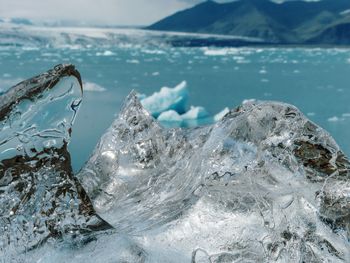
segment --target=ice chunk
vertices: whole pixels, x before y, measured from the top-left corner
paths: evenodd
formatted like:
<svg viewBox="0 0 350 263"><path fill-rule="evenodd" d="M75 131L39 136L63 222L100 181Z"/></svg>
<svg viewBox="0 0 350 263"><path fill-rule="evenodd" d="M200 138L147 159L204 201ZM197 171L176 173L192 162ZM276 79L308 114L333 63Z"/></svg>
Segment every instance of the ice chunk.
<svg viewBox="0 0 350 263"><path fill-rule="evenodd" d="M172 110L168 110L170 111L166 111L162 113L161 113L157 119L158 121L162 122L177 122L182 123L183 119L183 117L179 115L176 111Z"/></svg>
<svg viewBox="0 0 350 263"><path fill-rule="evenodd" d="M173 110L180 114L186 113L187 109L188 93L186 80L180 83L180 84L173 88L164 87L158 92L156 92L152 95L141 100L142 105L155 117L158 117L161 113L169 110Z"/></svg>
<svg viewBox="0 0 350 263"><path fill-rule="evenodd" d="M293 106L284 103L250 101L227 113L221 122L210 126L193 129L164 129L155 122L132 94L128 99L119 117L103 137L79 177L91 198L97 211L120 231L135 238L147 255L146 262L184 262L231 262L235 261L268 262L321 262L325 260L332 262L346 262L350 255L348 210L349 200L350 163L329 134L311 122Z"/></svg>
<svg viewBox="0 0 350 263"><path fill-rule="evenodd" d="M180 126L180 124L184 121L189 120L196 120L204 118L207 118L209 115L206 110L202 107L197 107L191 106L191 108L185 113L181 115L179 115L176 111L172 110L167 111L160 114L157 120L161 122L178 122Z"/></svg>
<svg viewBox="0 0 350 263"><path fill-rule="evenodd" d="M210 48L204 48L203 51L204 51L204 55L209 56L222 56L233 55L240 54L240 49L236 48L214 48L216 49Z"/></svg>
<svg viewBox="0 0 350 263"><path fill-rule="evenodd" d="M176 87L172 89L168 88L163 88L149 97L143 94L139 94L137 95L145 109L149 111L154 117L164 125L168 127L194 127L200 125L204 125L211 124L221 119L229 110L228 107L213 117L211 117L204 107L198 106L191 106L189 109L187 105L188 97L187 83L184 81Z"/></svg>
<svg viewBox="0 0 350 263"><path fill-rule="evenodd" d="M98 52L97 51L96 56L111 56L115 55L115 53L109 50L105 50L104 52Z"/></svg>
<svg viewBox="0 0 350 263"><path fill-rule="evenodd" d="M109 228L111 227L97 216L84 190L73 175L70 162L70 156L67 149L74 120L82 99L82 88L80 76L72 65L60 65L43 74L21 83L7 91L0 99L0 245L0 258L6 262L10 262L14 255L20 255L24 252L39 246L47 241L55 239L63 239L68 241L72 244L81 242L86 238L81 234Z"/></svg>
<svg viewBox="0 0 350 263"><path fill-rule="evenodd" d="M140 64L140 61L136 59L131 59L133 60L127 60L126 62L130 64Z"/></svg>
<svg viewBox="0 0 350 263"><path fill-rule="evenodd" d="M92 82L84 82L84 91L95 92L102 92L106 91L106 88L103 87L96 83Z"/></svg>
<svg viewBox="0 0 350 263"><path fill-rule="evenodd" d="M198 107L191 106L191 107L185 114L181 115L182 119L185 120L195 120L208 117L209 115L207 111L206 111L204 107L196 106Z"/></svg>
<svg viewBox="0 0 350 263"><path fill-rule="evenodd" d="M209 115L206 110L202 107L197 107L191 106L191 108L185 113L181 115L179 115L176 111L172 110L167 111L160 114L157 120L165 126L168 127L194 127L199 125L203 125L211 123L212 121L209 117Z"/></svg>
<svg viewBox="0 0 350 263"><path fill-rule="evenodd" d="M81 99L80 78L72 66L61 66L49 72L17 86L1 97L0 111L1 123L0 207L0 258L5 262L43 262L56 263L69 260L76 262L97 263L109 261L134 263L151 262L347 262L350 257L349 187L350 179L350 162L330 135L308 119L296 107L282 103L251 100L225 114L221 121L208 126L185 129L167 129L161 126L142 105L134 91L129 95L118 117L102 137L89 160L76 177L71 173L70 158L67 149L72 123ZM111 229L113 225L117 231L96 231ZM37 133L30 133L32 126ZM36 145L28 147L33 140Z"/></svg>
<svg viewBox="0 0 350 263"><path fill-rule="evenodd" d="M343 119L345 118L340 118L336 116L332 116L334 117L331 117L327 119L329 123L330 122L337 122L345 120Z"/></svg>
<svg viewBox="0 0 350 263"><path fill-rule="evenodd" d="M245 104L253 104L258 100L254 99L247 99L243 100L242 104L244 105Z"/></svg>
<svg viewBox="0 0 350 263"><path fill-rule="evenodd" d="M176 135L172 138L173 144L166 145L167 141L163 129L155 120L142 106L138 100L134 92L128 98L118 118L103 137L94 152L90 160L78 175L85 189L90 193L97 211L102 217L117 226L120 231L139 231L145 229L158 222L169 221L168 217L176 216L177 211L181 211L180 207L187 205L182 203L183 195L174 196L174 191L179 192L186 191L187 187L196 187L186 180L179 181L179 187L173 189L163 188L163 179L158 178L158 173L162 171L166 172L168 161L172 162L173 160L167 160L167 151L172 151L176 155L176 145L186 145L185 141ZM147 196L153 196L155 202L149 203ZM170 202L162 202L168 198ZM135 211L140 211L135 217ZM188 186L182 185L187 182ZM163 195L160 199L159 193ZM118 198L119 202L115 202Z"/></svg>
<svg viewBox="0 0 350 263"><path fill-rule="evenodd" d="M32 79L20 83L1 96L0 105L0 119L1 125L0 142L0 160L8 159L18 156L32 156L52 146L59 148L68 143L70 136L71 128L82 99L82 93L80 76L74 67L66 66L57 66L55 69Z"/></svg>
<svg viewBox="0 0 350 263"><path fill-rule="evenodd" d="M210 124L214 121L217 121L220 116L213 117L209 117L209 113L205 109L204 107L198 106L192 106L188 109L188 94L187 85L185 81L184 81L173 89L169 88L162 88L161 90L148 97L143 94L139 94L138 96L141 101L142 105L159 121L166 126L173 127L194 127L194 126Z"/></svg>
<svg viewBox="0 0 350 263"><path fill-rule="evenodd" d="M214 121L217 122L221 120L225 115L229 113L229 108L225 107L227 108L224 108L221 112L217 113L214 117Z"/></svg>

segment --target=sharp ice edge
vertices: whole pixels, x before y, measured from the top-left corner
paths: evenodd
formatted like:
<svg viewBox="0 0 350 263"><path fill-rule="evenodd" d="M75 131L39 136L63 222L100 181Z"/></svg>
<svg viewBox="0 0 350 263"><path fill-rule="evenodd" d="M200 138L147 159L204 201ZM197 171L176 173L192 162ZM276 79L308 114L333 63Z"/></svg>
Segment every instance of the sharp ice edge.
<svg viewBox="0 0 350 263"><path fill-rule="evenodd" d="M347 262L350 257L349 228L350 206L350 163L328 133L310 121L295 107L287 104L272 102L246 101L243 105L227 113L223 119L215 125L192 129L163 129L142 106L133 92L128 98L119 116L102 138L90 159L78 176L91 198L96 211L121 233L134 239L148 255L136 262L227 262Z"/></svg>
<svg viewBox="0 0 350 263"><path fill-rule="evenodd" d="M75 243L84 242L84 235L97 229L109 228L107 224L96 215L90 202L84 190L73 175L67 146L70 140L71 129L78 109L82 99L81 80L79 74L72 65L59 65L52 70L17 85L1 96L0 101L0 224L0 262L34 262L26 257L25 252L33 249L47 242L53 242L58 239L62 242Z"/></svg>
<svg viewBox="0 0 350 263"><path fill-rule="evenodd" d="M28 155L26 151L17 151L16 166L11 166L6 159L1 159L0 182L0 232L0 262L144 262L348 262L350 247L349 241L350 193L349 162L330 135L310 121L293 106L274 102L246 101L242 106L230 111L216 124L200 128L182 129L164 129L143 107L133 91L127 99L119 116L101 139L90 159L78 175L80 184L72 173L66 145L69 141L71 121L67 121L66 131L57 135L56 142L42 150L46 137L38 140L38 154ZM33 96L34 116L52 104L46 97L63 88L62 104L69 105L81 96L67 91L68 86L61 83L75 77L67 74L69 66L62 67L22 84L23 91L29 90L32 84L36 87L46 87L45 83L54 83L53 79L58 80L52 91L41 96ZM56 127L58 120L72 120L72 113L68 107L52 118L51 128ZM12 126L22 130L22 113L0 135L6 137ZM8 114L9 119L20 109L26 109L25 99L18 101ZM40 118L32 118L23 126L34 124L40 128ZM16 101L13 88L7 95L8 102ZM95 232L112 228L109 222L118 232ZM26 146L26 141L20 141L20 148ZM72 90L77 91L76 80Z"/></svg>

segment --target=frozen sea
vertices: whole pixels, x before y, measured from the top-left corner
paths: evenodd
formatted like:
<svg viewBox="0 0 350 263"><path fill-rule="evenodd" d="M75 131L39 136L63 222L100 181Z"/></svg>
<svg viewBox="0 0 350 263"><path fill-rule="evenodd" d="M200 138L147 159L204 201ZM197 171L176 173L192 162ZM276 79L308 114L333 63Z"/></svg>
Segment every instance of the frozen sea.
<svg viewBox="0 0 350 263"><path fill-rule="evenodd" d="M137 41L151 33L135 29L128 36L132 35L132 41L125 40L106 43L104 36L108 33L91 30L81 39L72 40L75 33L71 30L65 34L54 32L61 37L56 39L57 45L42 43L33 37L19 41L18 37L7 34L4 44L4 36L0 34L0 92L17 83L47 70L57 64L64 63L73 63L81 73L85 86L84 101L76 121L70 146L74 169L78 170L88 158L99 139L118 113L125 98L133 89L143 94L150 95L164 86L173 87L186 80L190 94L190 105L203 106L210 114L214 115L226 107L233 108L241 104L243 100L251 99L280 101L290 103L298 107L309 118L328 131L336 140L345 152L350 156L350 50L335 48L261 48L250 47L230 48L198 47L176 47L162 43ZM94 39L93 43L85 40L89 37ZM15 44L11 45L11 37ZM36 32L35 38L41 33ZM103 44L99 45L100 38ZM104 34L103 38L98 34Z"/></svg>

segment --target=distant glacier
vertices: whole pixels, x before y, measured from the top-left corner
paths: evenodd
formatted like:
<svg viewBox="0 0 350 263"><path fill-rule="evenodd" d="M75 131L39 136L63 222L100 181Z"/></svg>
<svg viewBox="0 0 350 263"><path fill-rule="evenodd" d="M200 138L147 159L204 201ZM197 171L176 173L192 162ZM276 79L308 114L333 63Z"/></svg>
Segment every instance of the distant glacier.
<svg viewBox="0 0 350 263"><path fill-rule="evenodd" d="M18 25L10 23L0 23L0 46L42 47L43 46L55 48L67 48L113 46L117 45L144 44L182 46L205 46L209 45L224 46L237 46L258 44L263 42L262 39L237 36L226 36L211 34L184 33L153 31L139 29L107 28L69 27L42 27L36 26Z"/></svg>

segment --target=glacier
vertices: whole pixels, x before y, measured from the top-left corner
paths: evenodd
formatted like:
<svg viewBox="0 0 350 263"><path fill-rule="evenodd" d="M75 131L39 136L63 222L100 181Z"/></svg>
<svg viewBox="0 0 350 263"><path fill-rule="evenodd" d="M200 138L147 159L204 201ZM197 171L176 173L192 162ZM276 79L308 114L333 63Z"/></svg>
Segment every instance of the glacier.
<svg viewBox="0 0 350 263"><path fill-rule="evenodd" d="M72 135L74 119L82 99L82 82L79 74L72 65L60 65L46 73L17 85L1 96L0 109L1 132L0 151L0 262L148 262L223 262L350 262L350 162L330 135L303 115L296 107L285 103L249 100L238 107L224 112L217 123L194 128L164 128L142 104L136 92L131 92L118 116L103 136L83 168L74 175L72 171L67 146Z"/></svg>
<svg viewBox="0 0 350 263"><path fill-rule="evenodd" d="M73 27L62 26L32 25L20 24L9 21L0 22L0 48L13 47L13 46L22 47L26 49L36 49L46 47L69 49L75 50L80 49L88 49L92 47L99 48L125 47L146 45L159 48L161 46L185 47L222 46L232 46L253 45L265 43L263 39L253 38L242 36L227 36L211 34L170 32L158 31L151 31L143 29L120 28L108 27L104 28L98 27ZM95 55L98 56L111 56L114 52L106 50Z"/></svg>

